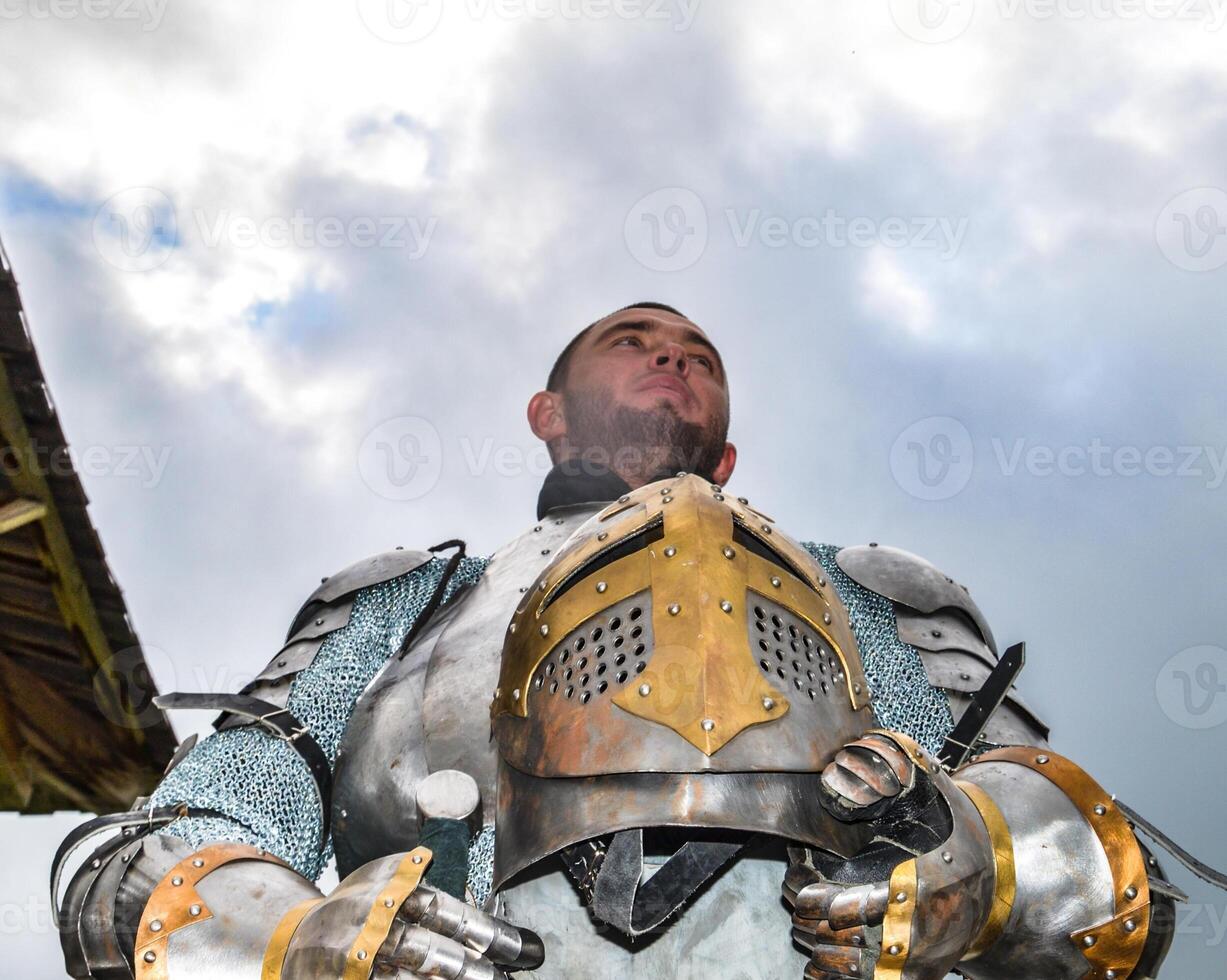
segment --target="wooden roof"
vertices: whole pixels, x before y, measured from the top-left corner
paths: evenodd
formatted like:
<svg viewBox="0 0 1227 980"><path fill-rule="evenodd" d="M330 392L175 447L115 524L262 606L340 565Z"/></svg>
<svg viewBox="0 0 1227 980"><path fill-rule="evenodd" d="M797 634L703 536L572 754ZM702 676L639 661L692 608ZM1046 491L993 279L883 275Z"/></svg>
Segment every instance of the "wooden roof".
<svg viewBox="0 0 1227 980"><path fill-rule="evenodd" d="M0 809L39 814L64 809L103 812L127 808L136 796L150 791L173 753L176 739L165 716L149 702L156 693L119 589L108 567L102 545L87 513L87 498L68 454L66 441L32 343L11 268L0 246Z"/></svg>

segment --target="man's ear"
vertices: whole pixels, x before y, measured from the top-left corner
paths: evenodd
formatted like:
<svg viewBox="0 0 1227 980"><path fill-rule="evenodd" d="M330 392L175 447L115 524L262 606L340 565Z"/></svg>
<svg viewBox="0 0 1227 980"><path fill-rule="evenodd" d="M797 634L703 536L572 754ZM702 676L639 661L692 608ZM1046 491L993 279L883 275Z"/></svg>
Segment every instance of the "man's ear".
<svg viewBox="0 0 1227 980"><path fill-rule="evenodd" d="M737 456L736 446L726 441L720 462L713 471L713 482L721 486L725 485L732 474L735 467Z"/></svg>
<svg viewBox="0 0 1227 980"><path fill-rule="evenodd" d="M527 406L527 417L531 430L537 438L548 444L552 443L566 434L567 428L561 394L546 390L542 390L533 395Z"/></svg>

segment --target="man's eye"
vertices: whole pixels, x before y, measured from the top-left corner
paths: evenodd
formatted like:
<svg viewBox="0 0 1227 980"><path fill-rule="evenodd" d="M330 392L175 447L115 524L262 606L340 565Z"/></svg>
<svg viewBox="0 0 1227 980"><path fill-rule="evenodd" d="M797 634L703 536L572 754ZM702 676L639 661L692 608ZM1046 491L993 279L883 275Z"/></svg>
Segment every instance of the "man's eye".
<svg viewBox="0 0 1227 980"><path fill-rule="evenodd" d="M707 356L701 355L691 355L691 359L703 365L708 371L712 371L714 368L712 361Z"/></svg>
<svg viewBox="0 0 1227 980"><path fill-rule="evenodd" d="M614 346L628 342L637 347L642 346L641 342L638 337L632 335L628 335L622 337L615 341Z"/></svg>

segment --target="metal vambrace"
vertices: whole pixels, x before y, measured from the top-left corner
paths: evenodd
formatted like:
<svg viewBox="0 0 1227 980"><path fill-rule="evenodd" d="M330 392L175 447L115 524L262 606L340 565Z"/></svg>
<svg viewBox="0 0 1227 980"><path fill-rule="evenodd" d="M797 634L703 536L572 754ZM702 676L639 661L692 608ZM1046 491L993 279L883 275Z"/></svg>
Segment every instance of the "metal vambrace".
<svg viewBox="0 0 1227 980"><path fill-rule="evenodd" d="M957 969L972 980L1139 980L1154 977L1171 944L1174 908L1171 898L1152 889L1148 871L1159 875L1157 863L1144 849L1111 796L1074 763L1049 751L1017 746L987 753L954 774L955 784L975 808L991 843L995 881L987 918Z"/></svg>

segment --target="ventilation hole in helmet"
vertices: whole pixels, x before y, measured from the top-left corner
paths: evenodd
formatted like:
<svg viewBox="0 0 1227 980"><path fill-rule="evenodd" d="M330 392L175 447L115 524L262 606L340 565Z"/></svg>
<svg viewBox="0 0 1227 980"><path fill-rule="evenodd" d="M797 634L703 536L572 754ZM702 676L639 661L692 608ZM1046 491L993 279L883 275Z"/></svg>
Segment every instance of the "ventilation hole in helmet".
<svg viewBox="0 0 1227 980"><path fill-rule="evenodd" d="M628 677L628 673L625 671L620 671L616 676L616 681L620 684L624 683Z"/></svg>
<svg viewBox="0 0 1227 980"><path fill-rule="evenodd" d="M573 698L575 688L572 686L568 686L565 691L565 696L569 699Z"/></svg>
<svg viewBox="0 0 1227 980"><path fill-rule="evenodd" d="M633 621L637 620L641 617L642 613L642 609L637 606L631 609L629 613L629 618Z"/></svg>
<svg viewBox="0 0 1227 980"><path fill-rule="evenodd" d="M587 704L591 697L591 692L586 691L581 694L580 700L582 704Z"/></svg>
<svg viewBox="0 0 1227 980"><path fill-rule="evenodd" d="M583 650L586 644L586 639L582 636L578 636L574 642L574 648L577 653Z"/></svg>
<svg viewBox="0 0 1227 980"><path fill-rule="evenodd" d="M598 694L602 694L606 691L608 687L608 683L602 679L597 686L596 690Z"/></svg>
<svg viewBox="0 0 1227 980"><path fill-rule="evenodd" d="M592 628L591 634L591 638L594 642L600 639L603 634L604 630L599 626Z"/></svg>
<svg viewBox="0 0 1227 980"><path fill-rule="evenodd" d="M636 674L642 673L646 666L646 662L641 661L636 664L635 669Z"/></svg>
<svg viewBox="0 0 1227 980"><path fill-rule="evenodd" d="M616 631L620 629L622 625L622 621L620 617L616 616L609 621L608 628L613 631Z"/></svg>

